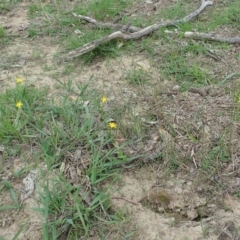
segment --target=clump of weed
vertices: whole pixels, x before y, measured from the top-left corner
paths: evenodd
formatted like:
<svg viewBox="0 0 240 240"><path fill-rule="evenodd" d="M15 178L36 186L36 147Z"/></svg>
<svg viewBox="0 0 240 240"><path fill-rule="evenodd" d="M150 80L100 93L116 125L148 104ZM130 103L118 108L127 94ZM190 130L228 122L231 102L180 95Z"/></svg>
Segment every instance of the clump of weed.
<svg viewBox="0 0 240 240"><path fill-rule="evenodd" d="M105 190L101 185L106 179L111 179L113 182L117 177L116 167L120 164L126 163L132 159L123 153L121 146L115 147L113 143L119 128L118 120L114 121L110 119L107 112L102 110L108 99L106 96L99 96L93 91L87 90L87 86L78 85L77 90L72 87L72 82L65 83L59 82L68 94L64 94L56 98L46 97L48 93L48 89L37 89L26 84L23 78L17 77L15 88L6 90L5 93L0 94L0 140L7 150L3 161L7 161L10 156L11 149L15 149L15 155L19 155L23 154L23 149L32 144L38 148L38 152L34 155L32 160L39 163L42 162L47 166L47 173L55 171L55 177L49 178L45 176L46 172L42 172L45 180L41 184L41 189L38 193L43 207L36 208L34 209L44 216L43 227L43 234L45 239L64 237L64 239L72 239L72 237L88 236L90 229L97 222L101 219L104 221L98 224L105 222L111 222L116 220L112 213L109 213L109 197ZM83 183L73 184L64 172L67 171L63 166L71 160L66 161L70 153L74 153L79 147L88 158L88 163L85 168L76 167L78 169L79 178L87 180ZM19 208L18 201L11 209ZM89 196L87 200L84 195L86 191ZM74 98L70 97L70 93L77 95ZM9 186L5 191L12 190ZM87 191L84 187L87 181ZM3 205L2 209L7 210Z"/></svg>
<svg viewBox="0 0 240 240"><path fill-rule="evenodd" d="M0 38L3 38L5 36L5 32L3 27L0 26Z"/></svg>
<svg viewBox="0 0 240 240"><path fill-rule="evenodd" d="M9 39L5 30L1 25L0 27L0 46L8 43Z"/></svg>
<svg viewBox="0 0 240 240"><path fill-rule="evenodd" d="M142 69L141 68L139 69L134 68L134 69L128 71L125 77L125 78L130 84L135 85L143 85L147 83L149 81L150 77L148 73Z"/></svg>

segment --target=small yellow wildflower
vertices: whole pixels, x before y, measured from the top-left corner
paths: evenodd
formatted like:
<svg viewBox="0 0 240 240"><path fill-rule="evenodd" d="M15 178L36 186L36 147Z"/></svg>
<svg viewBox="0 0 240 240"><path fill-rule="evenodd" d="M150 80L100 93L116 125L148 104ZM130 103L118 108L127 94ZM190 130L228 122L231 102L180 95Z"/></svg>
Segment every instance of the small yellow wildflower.
<svg viewBox="0 0 240 240"><path fill-rule="evenodd" d="M23 79L21 78L16 78L16 83L20 83L19 84L23 83Z"/></svg>
<svg viewBox="0 0 240 240"><path fill-rule="evenodd" d="M23 102L19 101L16 103L16 107L19 108L21 108L23 104L21 103Z"/></svg>
<svg viewBox="0 0 240 240"><path fill-rule="evenodd" d="M108 124L111 129L116 129L117 128L117 124L114 122L109 122Z"/></svg>
<svg viewBox="0 0 240 240"><path fill-rule="evenodd" d="M104 103L108 100L107 97L103 96L101 99L101 102Z"/></svg>

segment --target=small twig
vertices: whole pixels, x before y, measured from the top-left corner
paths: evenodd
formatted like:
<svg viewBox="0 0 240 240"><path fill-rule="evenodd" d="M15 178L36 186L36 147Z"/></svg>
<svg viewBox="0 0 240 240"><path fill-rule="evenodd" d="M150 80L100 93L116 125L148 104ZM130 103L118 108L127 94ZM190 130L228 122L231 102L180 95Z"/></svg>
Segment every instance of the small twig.
<svg viewBox="0 0 240 240"><path fill-rule="evenodd" d="M137 8L130 12L126 12L126 16L130 16L134 13L144 8L144 6L139 7L141 8Z"/></svg>
<svg viewBox="0 0 240 240"><path fill-rule="evenodd" d="M73 13L73 16L85 21L86 21L95 25L98 27L105 28L109 28L117 30L125 29L128 27L128 23L127 25L121 24L109 23L105 23L98 21L95 19L87 16L79 15L75 13ZM132 33L141 30L141 28L133 26L129 26L128 31L128 32Z"/></svg>
<svg viewBox="0 0 240 240"><path fill-rule="evenodd" d="M198 168L197 164L194 157L192 158L193 160L193 162L196 169Z"/></svg>
<svg viewBox="0 0 240 240"><path fill-rule="evenodd" d="M190 38L198 40L205 40L212 41L223 42L227 43L232 44L240 43L240 37L236 36L237 37L230 37L220 36L222 35L212 33L212 34L196 32L185 32L184 36L187 38Z"/></svg>
<svg viewBox="0 0 240 240"><path fill-rule="evenodd" d="M205 54L210 57L217 61L222 61L222 60L217 54L210 50L207 50Z"/></svg>
<svg viewBox="0 0 240 240"><path fill-rule="evenodd" d="M124 200L130 203L135 205L139 205L140 204L133 201L127 199L123 197L111 197L111 199L119 199Z"/></svg>

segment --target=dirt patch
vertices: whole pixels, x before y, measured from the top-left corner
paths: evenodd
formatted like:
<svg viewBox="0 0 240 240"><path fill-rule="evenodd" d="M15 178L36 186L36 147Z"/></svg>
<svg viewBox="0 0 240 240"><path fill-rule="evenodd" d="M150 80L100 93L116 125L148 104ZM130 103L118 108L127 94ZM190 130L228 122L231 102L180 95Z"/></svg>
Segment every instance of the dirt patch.
<svg viewBox="0 0 240 240"><path fill-rule="evenodd" d="M212 193L213 186L199 183L193 173L183 176L173 176L169 178L159 178L157 182L153 185L154 179L159 173L150 169L143 168L137 172L125 173L122 178L122 187L116 186L111 202L114 209L122 209L131 216L130 226L128 224L128 231L138 229L137 235L133 239L202 239L206 237L209 239L223 239L223 236L228 235L228 240L235 236L239 236L238 233L240 225L237 210L239 206L239 201L229 196L223 197L221 194L212 196L206 194L202 194L203 189ZM147 179L145 176L149 176Z"/></svg>
<svg viewBox="0 0 240 240"><path fill-rule="evenodd" d="M33 237L37 239L41 239L42 235L42 225L43 219L41 214L34 210L39 207L39 203L37 199L38 195L36 191L33 197L23 200L25 201L19 201L19 209L16 207L16 210L6 210L0 212L0 237L4 239L13 239L18 232L19 234L17 239L32 239ZM16 198L14 202L14 196L17 197L24 193L25 190L22 182L22 178L13 180L12 174L16 174L23 168L22 159L15 159L13 165L14 166L10 166L13 172L7 176L1 175L5 182L5 187L11 183L10 187L10 191L3 190L1 194L0 202L1 206L10 206L10 208L16 206ZM5 168L4 172L8 172Z"/></svg>
<svg viewBox="0 0 240 240"><path fill-rule="evenodd" d="M6 14L5 15L1 15L0 18L1 26L6 29L7 29L8 32L14 35L24 36L26 34L25 31L28 27L30 23L28 22L30 22L27 17L28 8L27 10L27 8L29 4L27 3L22 3L16 8L14 8Z"/></svg>
<svg viewBox="0 0 240 240"><path fill-rule="evenodd" d="M3 215L2 213L1 216L1 234L0 236L4 239L13 239L16 234L20 231L20 233L17 239L27 239L29 240L33 238L37 239L41 239L42 235L42 215L31 209L38 207L37 203L35 200L31 199L27 199L24 205L24 210L18 212L18 211L7 212ZM5 200L8 205L11 201L12 200L5 198Z"/></svg>

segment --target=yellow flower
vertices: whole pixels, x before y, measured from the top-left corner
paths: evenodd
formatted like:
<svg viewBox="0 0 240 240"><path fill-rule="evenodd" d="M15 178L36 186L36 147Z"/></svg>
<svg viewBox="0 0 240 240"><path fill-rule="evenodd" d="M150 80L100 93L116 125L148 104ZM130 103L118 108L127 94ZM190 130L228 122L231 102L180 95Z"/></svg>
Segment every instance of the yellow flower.
<svg viewBox="0 0 240 240"><path fill-rule="evenodd" d="M107 97L103 96L101 99L101 102L104 103L108 100Z"/></svg>
<svg viewBox="0 0 240 240"><path fill-rule="evenodd" d="M23 102L19 101L16 103L16 107L19 108L21 108L23 104L21 103Z"/></svg>
<svg viewBox="0 0 240 240"><path fill-rule="evenodd" d="M109 122L108 124L111 129L116 129L117 128L117 124L114 122Z"/></svg>
<svg viewBox="0 0 240 240"><path fill-rule="evenodd" d="M19 84L23 83L23 79L22 78L18 78L17 76L16 81L16 83L20 83Z"/></svg>

